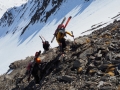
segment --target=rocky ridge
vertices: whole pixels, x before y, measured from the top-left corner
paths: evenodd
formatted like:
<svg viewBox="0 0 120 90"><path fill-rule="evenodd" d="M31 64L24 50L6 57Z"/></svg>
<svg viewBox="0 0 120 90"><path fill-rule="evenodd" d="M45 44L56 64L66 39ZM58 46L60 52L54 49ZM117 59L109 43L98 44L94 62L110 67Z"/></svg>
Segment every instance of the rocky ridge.
<svg viewBox="0 0 120 90"><path fill-rule="evenodd" d="M29 62L34 58L34 56L30 56L28 57L24 60L19 60L12 63L11 63L9 67L13 70L10 73L6 74L0 76L0 90L120 90L120 70L119 72L120 66L119 64L120 62L120 21L114 21L114 22L105 27L95 31L88 35L82 36L75 38L75 44L73 41L67 40L68 45L65 52L65 57L63 60L62 56L59 56L57 47L53 48L51 48L48 52L44 53L43 52L40 56L43 61L48 62L47 72L48 72L45 76L41 81L41 85L36 85L33 78L31 78L30 82L27 82L27 77L24 77L26 71L26 67Z"/></svg>

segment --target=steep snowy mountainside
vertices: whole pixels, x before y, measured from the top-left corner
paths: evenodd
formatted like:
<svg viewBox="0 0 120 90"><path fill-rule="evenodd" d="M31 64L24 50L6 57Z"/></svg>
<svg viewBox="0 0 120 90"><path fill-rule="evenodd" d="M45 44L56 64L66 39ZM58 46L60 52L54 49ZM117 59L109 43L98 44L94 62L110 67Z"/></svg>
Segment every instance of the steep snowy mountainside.
<svg viewBox="0 0 120 90"><path fill-rule="evenodd" d="M14 7L18 6L17 7L27 2L29 0L0 0L0 19L6 11L10 8Z"/></svg>
<svg viewBox="0 0 120 90"><path fill-rule="evenodd" d="M43 23L44 21L44 24L47 20L49 16L51 16L52 13L55 13L60 6L61 4L64 0L59 1L49 0L44 0L44 2L42 1L35 0L33 1L29 0L28 3L25 4L20 7L15 8L17 7L15 7L6 12L1 19L0 22L2 32L0 36L3 35L4 35L9 32L10 33L14 34L16 31L20 31L21 32L20 36L21 35L26 31L28 30L25 30L31 28L30 26L34 27L33 26L33 24L39 21L38 25L39 24L41 23L39 22ZM30 34L33 34L34 30L33 32ZM41 25L43 26L42 23Z"/></svg>
<svg viewBox="0 0 120 90"><path fill-rule="evenodd" d="M20 34L18 36L19 40L19 44L18 45L22 43L31 36L31 40L34 36L36 36L37 33L42 30L42 28L46 25L48 26L53 21L54 24L58 23L61 19L75 7L78 11L77 13L72 12L71 14L73 17L78 14L82 13L93 1L94 0L92 0L87 3L84 0L82 1L73 2L73 1L68 2L67 0L57 0L59 1L53 0L35 0L30 0L25 4L24 4L19 7L14 7L5 13L1 19L0 20L0 29L1 29L0 33L0 37L2 37L6 35L7 34L9 34L13 36L16 32ZM71 7L69 6L72 5ZM69 9L64 9L67 8ZM80 4L80 8L79 6ZM63 13L60 13L61 12Z"/></svg>

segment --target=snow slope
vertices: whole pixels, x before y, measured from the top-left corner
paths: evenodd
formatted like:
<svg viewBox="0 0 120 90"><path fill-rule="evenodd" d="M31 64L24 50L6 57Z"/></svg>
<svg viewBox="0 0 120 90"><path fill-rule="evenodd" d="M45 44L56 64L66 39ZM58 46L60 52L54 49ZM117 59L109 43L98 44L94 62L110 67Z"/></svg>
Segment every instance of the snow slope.
<svg viewBox="0 0 120 90"><path fill-rule="evenodd" d="M53 34L57 26L62 20L65 15L67 17L72 16L72 18L66 29L68 31L73 31L75 36L76 37L84 35L91 33L92 32L89 32L82 34L81 33L92 28L92 26L95 26L100 24L107 23L103 26L110 24L109 23L113 22L115 18L113 20L112 18L119 14L120 14L120 4L119 6L120 0L90 0L87 2L83 0L75 0L77 1L69 0L65 0L67 1L63 4L62 5L57 13L49 18L47 22L42 24L37 23L29 28L29 32L27 31L20 39L19 37L20 33L19 31L17 32L13 35L10 33L5 36L0 37L0 59L1 63L0 64L0 74L5 73L9 67L8 67L11 62L18 60L24 59L28 56L34 55L35 52L39 50L42 50L43 52L42 44L41 39L40 41L39 35L43 35L47 41L48 40L50 42L53 36ZM30 19L26 18L25 19L27 20L20 20L17 25L15 21L11 28L15 28L16 24L19 28L22 27ZM57 46L57 44L55 40L51 43L51 47L53 47ZM7 2L7 4L12 3L11 6L7 5L11 8L13 4L14 6L13 2ZM22 0L17 0L17 2L18 3L23 3ZM6 2L3 3L2 0L0 2L0 3L4 4L5 7ZM69 36L66 37L69 38L72 40L74 39ZM48 9L52 6L50 6L46 9ZM59 20L60 17L62 17L63 18ZM120 19L118 16L117 19ZM9 30L11 29L5 28ZM30 12L28 11L27 11L28 13ZM4 13L2 12L0 12L0 13ZM35 30L34 32L32 31ZM15 2L16 0L14 0ZM0 33L2 33L1 31Z"/></svg>

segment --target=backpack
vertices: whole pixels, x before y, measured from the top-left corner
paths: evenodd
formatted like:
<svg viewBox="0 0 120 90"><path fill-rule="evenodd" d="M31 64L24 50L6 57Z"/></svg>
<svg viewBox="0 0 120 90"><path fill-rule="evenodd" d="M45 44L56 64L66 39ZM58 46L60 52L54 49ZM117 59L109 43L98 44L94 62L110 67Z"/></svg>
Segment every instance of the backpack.
<svg viewBox="0 0 120 90"><path fill-rule="evenodd" d="M44 50L48 51L49 49L49 47L50 45L48 41L45 41L43 44L43 46Z"/></svg>
<svg viewBox="0 0 120 90"><path fill-rule="evenodd" d="M60 24L57 28L56 32L55 30L55 35L57 35L57 33L61 30L63 30L65 33L65 27L62 23L62 25Z"/></svg>
<svg viewBox="0 0 120 90"><path fill-rule="evenodd" d="M39 52L36 52L35 55L36 57L39 56Z"/></svg>

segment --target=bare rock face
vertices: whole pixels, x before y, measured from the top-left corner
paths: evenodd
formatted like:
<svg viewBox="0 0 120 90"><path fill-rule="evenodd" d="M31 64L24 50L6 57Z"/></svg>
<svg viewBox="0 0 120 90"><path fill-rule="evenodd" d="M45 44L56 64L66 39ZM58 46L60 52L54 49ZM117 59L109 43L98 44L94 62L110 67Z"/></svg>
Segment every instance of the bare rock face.
<svg viewBox="0 0 120 90"><path fill-rule="evenodd" d="M0 76L0 90L51 90L119 90L120 88L120 43L119 39L120 33L120 21L115 21L115 22L105 27L95 31L88 35L81 37L75 38L76 44L72 44L74 43L68 39L67 47L65 51L65 57L62 57L59 53L58 48L55 48L51 49L45 53L40 54L41 60L45 62L41 68L45 68L43 73L38 73L38 75L43 75L40 80L40 84L35 84L34 78L32 76L29 83L27 80L26 72L26 68L29 62L34 58L33 56L29 57L28 57L24 60L20 60L13 62L9 65L10 70L8 70L9 73L4 74Z"/></svg>

